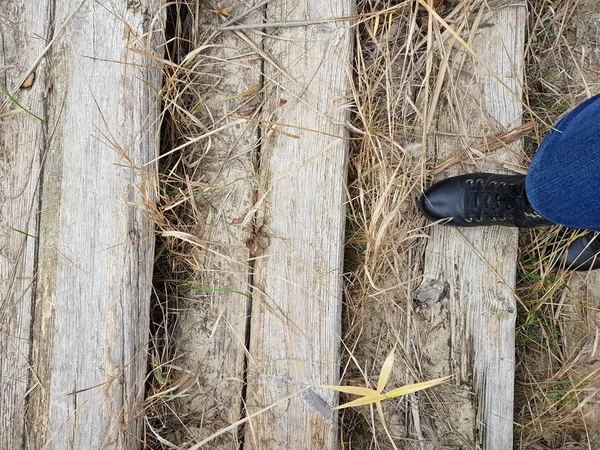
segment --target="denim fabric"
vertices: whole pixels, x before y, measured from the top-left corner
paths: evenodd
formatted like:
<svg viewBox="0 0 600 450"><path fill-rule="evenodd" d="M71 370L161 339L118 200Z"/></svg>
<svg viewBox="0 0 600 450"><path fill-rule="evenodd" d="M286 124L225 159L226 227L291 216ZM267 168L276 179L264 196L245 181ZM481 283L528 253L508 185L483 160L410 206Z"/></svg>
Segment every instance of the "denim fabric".
<svg viewBox="0 0 600 450"><path fill-rule="evenodd" d="M534 157L526 177L526 192L530 203L537 212L552 222L570 227L600 231L600 94L582 103L566 115L545 138Z"/></svg>

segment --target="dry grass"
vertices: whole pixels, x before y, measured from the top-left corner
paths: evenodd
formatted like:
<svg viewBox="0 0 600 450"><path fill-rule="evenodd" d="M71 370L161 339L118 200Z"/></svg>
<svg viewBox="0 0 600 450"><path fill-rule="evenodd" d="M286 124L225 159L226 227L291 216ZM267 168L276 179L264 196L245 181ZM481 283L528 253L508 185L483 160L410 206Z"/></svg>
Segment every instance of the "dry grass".
<svg viewBox="0 0 600 450"><path fill-rule="evenodd" d="M411 345L412 295L419 282L427 228L416 208L416 200L436 171L426 159L423 141L435 112L436 72L436 40L442 36L433 33L431 18L419 3L366 0L358 2L359 24L354 27L356 47L351 128L354 139L349 164L345 274L342 384L374 387L386 357L396 345L404 370L390 374L390 385L410 384L420 377L420 362ZM520 310L517 326L518 356L515 448L548 449L593 447L593 439L579 407L593 378L573 379L573 355L565 351L563 312L570 276L551 267L551 253L566 243L556 238L560 231L552 228L522 233L518 293L526 309ZM162 159L162 187L157 222L163 237L159 239L153 338L147 405L147 444L149 448L178 448L173 442L194 442L185 417L178 408L178 399L193 392L192 375L178 366L179 348L171 338L178 313L181 284L202 275L196 254L201 243L190 237L198 234L206 212L195 194L216 188L195 181L201 154L177 151ZM573 30L583 2L568 0L556 4L547 0L530 0L527 37L525 99L528 117L536 122L536 135L525 142L529 158L556 118L599 88L592 81L595 74L582 63L580 36ZM219 35L196 36L198 1L171 7L172 29L163 95L165 107L164 149L169 151L192 139L201 138L220 126L218 118L198 118L192 113L215 87L210 78L211 67L228 62L205 58L205 74L185 67L182 63L189 51L212 43ZM341 448L390 448L390 438L376 422L374 409L344 410L341 416ZM481 1L458 3L447 1L436 8L440 15L457 23L469 23L469 14L488 3ZM392 430L405 430L409 420L411 396L402 401L384 404L385 417ZM257 92L240 97L239 110L244 111ZM405 433L393 438L409 446ZM183 10L188 15L185 21L176 20Z"/></svg>
<svg viewBox="0 0 600 450"><path fill-rule="evenodd" d="M421 152L422 113L414 104L426 78L427 47L426 32L417 22L423 22L426 16L416 2L405 2L393 11L394 2L363 2L358 3L358 14L382 13L356 27L355 79L354 98L357 107L353 119L354 136L360 138L351 149L349 166L344 325L344 369L341 383L375 386L378 373L391 349L399 343L398 353L403 367L411 367L392 373L392 383L398 385L412 383L418 370L406 326L410 319L412 292L417 285L423 243L423 220L416 210L416 200L422 191L426 176L424 156ZM373 408L343 411L341 440L345 448L368 448L372 445L388 448L391 441L380 425ZM384 412L393 434L396 435L404 414L405 401L384 405Z"/></svg>
<svg viewBox="0 0 600 450"><path fill-rule="evenodd" d="M195 199L197 193L212 188L199 181L190 167L197 158L194 148L184 147L187 151L182 151L181 145L206 134L209 124L198 121L193 112L203 97L211 90L211 86L196 80L205 78L203 73L195 72L184 66L183 61L190 51L197 48L206 36L196 36L189 18L194 12L193 3L177 2L166 8L167 29L166 34L164 84L161 94L163 101L162 155L159 162L160 172L160 185L157 211L154 216L158 232L154 280L154 297L148 379L144 420L146 424L145 447L154 449L180 448L180 443L187 442L191 439L186 418L177 401L190 395L190 380L195 376L180 365L179 360L183 355L174 337L181 306L182 286L197 278L197 274L201 271L196 259L195 244L200 244L194 236L200 235L198 228L204 221Z"/></svg>
<svg viewBox="0 0 600 450"><path fill-rule="evenodd" d="M600 381L595 365L579 357L590 337L578 331L578 327L595 329L597 322L594 312L598 306L586 304L588 293L591 298L598 298L593 291L598 282L598 274L592 274L585 280L552 267L552 254L569 243L559 227L524 232L521 236L521 257L519 271L518 293L528 311L521 309L517 324L516 423L515 443L521 448L544 449L585 449L599 448L598 421L585 412L594 408L593 398L588 398ZM597 19L600 11L594 2L570 0L557 3L541 0L531 0L527 32L526 65L527 80L525 101L529 106L529 115L538 122L538 135L526 141L527 156L531 156L553 123L564 113L591 95L600 92L600 75L597 71L597 57L593 53L598 44L597 34L593 32L593 21ZM590 292L581 294L577 288L589 286ZM583 401L593 401L585 407Z"/></svg>

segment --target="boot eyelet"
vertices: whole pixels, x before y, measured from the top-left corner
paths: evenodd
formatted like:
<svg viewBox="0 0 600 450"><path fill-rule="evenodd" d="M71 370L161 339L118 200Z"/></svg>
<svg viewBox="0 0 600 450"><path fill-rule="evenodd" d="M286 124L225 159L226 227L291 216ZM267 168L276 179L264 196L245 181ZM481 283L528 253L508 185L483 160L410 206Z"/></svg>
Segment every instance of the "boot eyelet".
<svg viewBox="0 0 600 450"><path fill-rule="evenodd" d="M496 181L492 181L488 184L492 185L496 185L498 183Z"/></svg>
<svg viewBox="0 0 600 450"><path fill-rule="evenodd" d="M483 218L475 218L475 221L478 222L483 222Z"/></svg>
<svg viewBox="0 0 600 450"><path fill-rule="evenodd" d="M476 184L483 184L483 179L477 179L476 182Z"/></svg>
<svg viewBox="0 0 600 450"><path fill-rule="evenodd" d="M473 184L473 180L472 179L468 179L467 181L466 179L466 184Z"/></svg>
<svg viewBox="0 0 600 450"><path fill-rule="evenodd" d="M507 183L505 182L500 182L499 185L502 186L506 186Z"/></svg>
<svg viewBox="0 0 600 450"><path fill-rule="evenodd" d="M491 218L490 221L494 222L498 220L497 218Z"/></svg>
<svg viewBox="0 0 600 450"><path fill-rule="evenodd" d="M469 223L473 222L473 219L471 218L465 218L465 222Z"/></svg>
<svg viewBox="0 0 600 450"><path fill-rule="evenodd" d="M503 221L507 221L507 218L505 217L503 217L499 220Z"/></svg>

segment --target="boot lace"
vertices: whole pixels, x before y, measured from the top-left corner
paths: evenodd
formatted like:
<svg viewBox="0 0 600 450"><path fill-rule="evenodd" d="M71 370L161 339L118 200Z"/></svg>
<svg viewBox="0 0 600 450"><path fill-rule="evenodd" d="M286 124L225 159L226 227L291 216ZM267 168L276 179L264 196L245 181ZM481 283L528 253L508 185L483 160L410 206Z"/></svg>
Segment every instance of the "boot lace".
<svg viewBox="0 0 600 450"><path fill-rule="evenodd" d="M483 179L467 180L467 182L473 186L467 190L466 207L466 221L470 222L474 221L481 222L488 220L492 222L499 221L509 221L518 225L522 222L525 215L532 219L541 217L530 207L526 197L524 183L517 185L500 181L491 181L485 184Z"/></svg>

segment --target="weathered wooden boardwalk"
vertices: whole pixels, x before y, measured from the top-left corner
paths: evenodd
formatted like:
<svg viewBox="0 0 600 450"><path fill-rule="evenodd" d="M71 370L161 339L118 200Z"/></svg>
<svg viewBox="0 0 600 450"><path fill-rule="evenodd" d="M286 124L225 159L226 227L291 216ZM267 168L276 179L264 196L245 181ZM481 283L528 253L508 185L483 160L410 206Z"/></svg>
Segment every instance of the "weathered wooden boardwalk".
<svg viewBox="0 0 600 450"><path fill-rule="evenodd" d="M600 393L600 359L598 353L598 347L600 339L600 270L587 273L573 273L564 280L568 287L560 301L556 315L562 317L560 332L563 338L564 357L567 362L561 372L566 373L571 381L578 402L575 407L587 429L587 435L590 442L590 448L600 448L600 404L598 400ZM591 0L585 0L578 4L579 8L571 19L575 26L578 52L573 58L578 60L578 65L573 64L569 68L569 76L580 81L585 88L581 95L588 97L600 93L600 75L596 69L600 63L600 55L597 51L598 46L597 25L596 19L599 13L597 3ZM592 11L596 16L590 17Z"/></svg>
<svg viewBox="0 0 600 450"><path fill-rule="evenodd" d="M158 10L159 1L147 0L135 2L119 0L104 3L76 0L1 0L0 5L0 80L3 90L0 119L0 449L67 449L138 448L142 424L137 417L144 398L154 237L153 224L143 207L153 203L156 173L143 165L155 157L161 69L150 58L148 27ZM163 36L161 21L155 37Z"/></svg>
<svg viewBox="0 0 600 450"><path fill-rule="evenodd" d="M146 164L157 156L159 69L150 57L163 30L160 0L95 2L91 0L0 0L0 82L7 91L0 109L0 319L0 449L140 449L143 429L139 416L145 390L154 232L148 211L154 201L156 174ZM352 75L352 20L320 21L354 15L353 0L280 0L264 1L220 0L195 4L202 14L193 25L198 35L207 36L219 26L248 23L256 27L222 30L216 41L182 63L183 69L202 74L197 82L217 87L193 114L200 123L212 123L211 143L198 142L193 182L205 188L195 201L204 220L196 229L204 250L192 255L202 270L181 302L175 334L179 353L176 363L187 376L186 395L173 403L189 436L172 444L181 448L337 450L340 439L335 395L314 386L339 383L346 168ZM413 295L421 307L411 318L414 340L409 346L422 357L419 376L430 378L454 374L453 381L440 388L445 401L437 402L425 392L411 397L411 419L392 430L399 448L507 450L513 448L514 352L516 305L517 232L513 229L451 229L433 226L426 251L422 282ZM437 18L435 24L445 43L439 47L438 81L424 100L436 116L424 116L428 159L442 165L460 149L485 146L485 139L521 125L523 62L526 10L521 2L505 2L478 9L471 19L468 43L457 39ZM594 365L599 330L577 327L590 301L597 302L597 277L573 280L574 325L565 333L580 359ZM486 155L480 169L501 172L519 162L520 141ZM260 29L263 22L314 21L311 25ZM439 178L458 174L461 166L451 166ZM598 415L590 406L583 413Z"/></svg>

